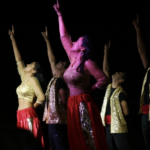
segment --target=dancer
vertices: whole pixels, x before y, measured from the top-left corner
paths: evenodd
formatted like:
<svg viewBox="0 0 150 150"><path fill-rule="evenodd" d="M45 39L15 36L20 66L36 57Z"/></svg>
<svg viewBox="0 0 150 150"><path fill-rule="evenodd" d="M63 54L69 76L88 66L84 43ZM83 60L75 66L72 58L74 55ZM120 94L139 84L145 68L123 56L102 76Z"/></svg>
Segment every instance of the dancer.
<svg viewBox="0 0 150 150"><path fill-rule="evenodd" d="M117 150L115 149L122 150L128 150L130 149L129 144L127 138L127 132L128 132L127 128L126 116L129 114L127 102L127 97L125 92L121 86L121 85L125 80L125 73L123 72L117 72L113 75L112 76L112 83L108 85L105 95L101 111L100 115L101 115L103 125L105 126L106 132L106 136L108 147L109 150ZM109 44L105 44L104 48L104 52L103 69L104 72L110 80L110 76L108 58L108 52L110 48L110 41Z"/></svg>
<svg viewBox="0 0 150 150"><path fill-rule="evenodd" d="M68 134L69 144L70 150L106 150L107 148L106 140L103 126L102 125L98 109L92 98L90 94L90 90L94 90L101 89L105 87L108 81L107 77L105 75L99 68L95 62L91 60L91 45L87 36L80 37L76 42L72 42L70 37L64 24L63 18L60 10L58 0L57 3L53 6L58 16L59 24L59 29L62 43L71 63L67 70L66 70L64 74L64 78L68 85L70 92L70 96L68 100L67 109L67 120ZM93 75L97 81L91 88L90 86L90 80Z"/></svg>
<svg viewBox="0 0 150 150"><path fill-rule="evenodd" d="M150 149L150 111L149 107L150 101L149 96L150 92L149 94L150 87L149 89L150 81L150 65L149 60L146 54L146 50L145 45L142 38L141 34L141 30L139 26L139 17L137 14L137 19L132 22L136 30L137 40L138 51L140 55L143 65L145 69L146 74L145 75L142 87L140 102L140 108L139 113L142 114L142 130L146 147L147 149L148 150Z"/></svg>
<svg viewBox="0 0 150 150"><path fill-rule="evenodd" d="M44 147L44 142L43 138L41 125L34 108L36 108L42 104L45 98L41 87L39 82L44 83L44 80L41 73L41 69L40 65L36 62L32 62L31 64L27 64L26 68L22 59L20 53L18 49L14 35L14 26L12 26L12 30L13 31L9 30L10 40L11 38L14 53L16 62L17 62L18 70L22 82L21 83L18 87L16 91L17 91L18 99L19 104L17 114L17 127L23 129L28 130L32 132L36 139L40 141L43 147ZM35 102L35 98L37 98L36 100Z"/></svg>
<svg viewBox="0 0 150 150"><path fill-rule="evenodd" d="M68 138L67 133L67 106L68 90L67 85L63 79L63 74L66 69L64 68L67 66L67 62L61 62L61 61L57 64L56 65L55 58L55 57L52 51L48 37L48 35L47 26L45 29L45 32L42 32L42 34L45 40L47 47L47 52L50 64L52 71L53 78L50 81L47 88L46 95L46 100L43 118L43 121L47 120L46 121L46 122L48 125L49 140L51 148L51 150L68 150L69 148Z"/></svg>

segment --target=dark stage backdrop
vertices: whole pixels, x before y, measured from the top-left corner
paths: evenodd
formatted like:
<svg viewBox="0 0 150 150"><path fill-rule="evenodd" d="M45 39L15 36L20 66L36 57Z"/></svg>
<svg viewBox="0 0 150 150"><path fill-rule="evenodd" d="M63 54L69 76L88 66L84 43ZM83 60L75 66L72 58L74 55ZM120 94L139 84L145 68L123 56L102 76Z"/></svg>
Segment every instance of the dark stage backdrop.
<svg viewBox="0 0 150 150"><path fill-rule="evenodd" d="M79 36L86 34L90 35L93 40L94 47L94 53L98 64L102 69L104 43L105 45L110 39L112 44L109 57L111 73L113 74L117 71L127 71L128 75L127 85L125 88L128 94L129 105L130 109L129 126L129 138L133 149L143 149L143 140L141 130L141 117L138 113L141 87L144 76L144 70L137 50L136 39L136 32L131 22L136 18L136 13L140 14L141 27L143 28L144 38L147 46L147 50L149 51L150 45L149 46L150 25L149 21L150 17L149 7L148 3L142 1L134 3L125 1L115 2L92 0L60 0L60 3L65 22L73 41L77 40ZM60 41L58 27L58 21L57 16L52 6L55 4L55 0L43 2L30 2L10 3L1 5L1 9L0 34L0 84L1 88L0 99L1 100L0 105L1 124L8 125L15 124L16 120L16 112L18 105L16 90L17 87L20 83L20 78L18 74L14 57L11 41L8 34L8 30L11 29L11 25L14 24L15 30L15 37L21 54L23 59L26 64L35 61L39 62L44 67L47 84L52 77L47 55L46 44L41 34L41 32L45 30L45 26L48 26L49 37L53 51L56 57L57 61L62 60L66 60L67 58ZM100 110L105 90L98 93L94 98Z"/></svg>

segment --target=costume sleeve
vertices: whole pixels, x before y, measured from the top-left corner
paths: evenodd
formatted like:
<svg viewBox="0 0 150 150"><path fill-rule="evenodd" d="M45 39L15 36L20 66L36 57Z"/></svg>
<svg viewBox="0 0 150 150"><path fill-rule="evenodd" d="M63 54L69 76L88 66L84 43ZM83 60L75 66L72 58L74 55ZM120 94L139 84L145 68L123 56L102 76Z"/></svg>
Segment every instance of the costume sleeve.
<svg viewBox="0 0 150 150"><path fill-rule="evenodd" d="M119 95L119 101L121 102L123 100L127 101L127 97L122 91Z"/></svg>
<svg viewBox="0 0 150 150"><path fill-rule="evenodd" d="M88 68L88 72L93 76L94 76L94 77L96 80L97 81L95 85L97 88L101 89L105 88L108 83L108 79L101 69L100 69L96 63L90 60L87 60L85 63L86 67Z"/></svg>
<svg viewBox="0 0 150 150"><path fill-rule="evenodd" d="M58 90L62 88L65 90L67 89L67 86L64 80L60 78L58 78L56 82L56 87L57 85Z"/></svg>
<svg viewBox="0 0 150 150"><path fill-rule="evenodd" d="M32 88L34 89L35 95L37 97L37 101L35 102L42 104L45 99L45 97L43 91L39 82L37 78L35 77L33 77L30 79Z"/></svg>
<svg viewBox="0 0 150 150"><path fill-rule="evenodd" d="M17 62L17 66L18 72L21 78L21 82L22 81L25 79L25 75L24 68L25 70L25 65L23 61L19 62Z"/></svg>
<svg viewBox="0 0 150 150"><path fill-rule="evenodd" d="M71 38L72 37L68 34L65 35L61 37L60 36L62 44L67 54L70 61L71 61L71 55L72 51L71 53L71 48L73 44Z"/></svg>

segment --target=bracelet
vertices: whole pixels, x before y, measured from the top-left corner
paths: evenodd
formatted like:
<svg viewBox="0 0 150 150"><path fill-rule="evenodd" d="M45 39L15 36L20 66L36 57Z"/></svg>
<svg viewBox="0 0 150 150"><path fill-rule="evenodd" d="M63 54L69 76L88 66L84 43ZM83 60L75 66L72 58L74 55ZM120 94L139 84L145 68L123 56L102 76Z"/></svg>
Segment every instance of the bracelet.
<svg viewBox="0 0 150 150"><path fill-rule="evenodd" d="M42 101L43 102L36 101L38 104L42 104L44 102Z"/></svg>
<svg viewBox="0 0 150 150"><path fill-rule="evenodd" d="M62 16L63 15L58 15L58 17Z"/></svg>

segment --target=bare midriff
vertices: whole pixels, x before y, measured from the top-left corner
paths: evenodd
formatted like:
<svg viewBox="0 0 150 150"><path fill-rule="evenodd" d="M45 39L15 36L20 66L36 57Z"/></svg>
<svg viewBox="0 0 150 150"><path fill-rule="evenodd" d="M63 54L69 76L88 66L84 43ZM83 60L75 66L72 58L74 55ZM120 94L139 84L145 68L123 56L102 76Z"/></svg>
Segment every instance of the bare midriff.
<svg viewBox="0 0 150 150"><path fill-rule="evenodd" d="M33 107L33 103L23 99L18 99L19 104L18 109L19 110L25 109L31 107Z"/></svg>

